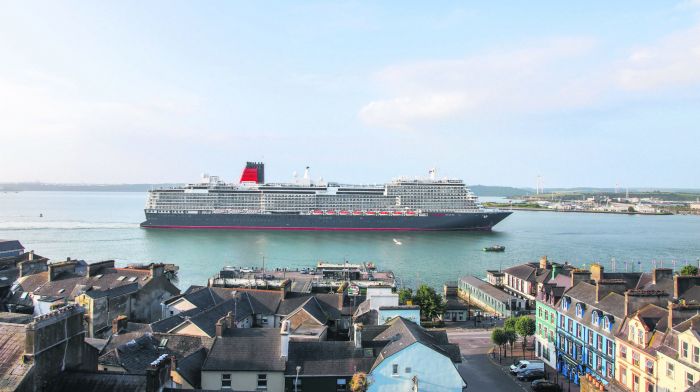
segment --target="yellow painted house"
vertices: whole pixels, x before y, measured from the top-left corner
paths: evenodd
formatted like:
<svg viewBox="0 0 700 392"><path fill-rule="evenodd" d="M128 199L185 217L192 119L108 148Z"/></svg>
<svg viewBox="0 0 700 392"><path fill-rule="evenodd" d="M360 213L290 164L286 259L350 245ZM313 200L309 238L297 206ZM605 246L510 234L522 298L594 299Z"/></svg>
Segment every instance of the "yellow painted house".
<svg viewBox="0 0 700 392"><path fill-rule="evenodd" d="M697 388L700 383L700 314L696 314L670 329L663 346L658 351L658 392L681 392Z"/></svg>

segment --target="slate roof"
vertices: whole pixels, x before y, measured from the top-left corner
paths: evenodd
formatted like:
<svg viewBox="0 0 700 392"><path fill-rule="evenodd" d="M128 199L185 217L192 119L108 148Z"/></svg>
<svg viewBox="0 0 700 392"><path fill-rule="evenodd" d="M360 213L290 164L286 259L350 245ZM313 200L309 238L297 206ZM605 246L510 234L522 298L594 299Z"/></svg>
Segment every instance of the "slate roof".
<svg viewBox="0 0 700 392"><path fill-rule="evenodd" d="M461 280L480 290L486 294L502 303L510 305L511 299L517 299L517 297L513 296L474 276L463 276Z"/></svg>
<svg viewBox="0 0 700 392"><path fill-rule="evenodd" d="M79 294L93 290L100 291L107 291L118 288L122 286L133 286L132 283L137 283L138 289L150 281L150 270L126 268L104 268L95 276L90 277L75 273L65 272L57 276L55 280L49 282L49 275L48 271L38 273L19 278L18 283L22 291L34 293L34 295L60 297L72 300ZM96 296L102 295L96 292L89 295ZM121 291L115 291L117 295Z"/></svg>
<svg viewBox="0 0 700 392"><path fill-rule="evenodd" d="M300 376L351 376L356 372L369 372L376 358L371 349L367 351L361 348L355 348L354 342L340 341L322 341L318 342L289 342L289 354L285 374L296 376L296 366L301 366Z"/></svg>
<svg viewBox="0 0 700 392"><path fill-rule="evenodd" d="M459 353L459 348L453 344L445 343L446 339L437 339L434 333L430 333L418 325L401 317L397 317L388 322L388 327L373 338L374 342L386 342L386 345L381 349L380 353L372 367L372 370L385 359L408 347L414 343L420 343L449 358L454 362L461 362L461 356ZM446 334L443 330L436 333Z"/></svg>
<svg viewBox="0 0 700 392"><path fill-rule="evenodd" d="M504 269L503 272L523 280L529 281L534 279L533 275L536 273L537 268L529 264L522 264Z"/></svg>
<svg viewBox="0 0 700 392"><path fill-rule="evenodd" d="M620 339L624 341L628 341L628 337L627 332L629 328L630 320L637 319L642 322L648 332L648 339L645 343L643 350L653 356L662 345L664 340L668 322L668 310L654 304L647 304L629 317L626 318L620 327L616 335Z"/></svg>
<svg viewBox="0 0 700 392"><path fill-rule="evenodd" d="M0 390L14 391L21 384L25 377L32 369L32 365L24 364L22 360L24 352L26 333L24 324L1 323L0 326Z"/></svg>
<svg viewBox="0 0 700 392"><path fill-rule="evenodd" d="M588 282L579 282L564 293L562 297L555 306L560 313L565 314L569 317L586 326L612 338L622 325L625 318L624 309L624 296L614 292L609 293L600 301L596 303L596 287ZM612 317L613 326L613 330L609 331L604 328L604 322L597 325L592 324L591 319L591 313L594 309L602 312L604 317ZM576 305L581 302L585 305L582 318L576 315ZM561 306L561 302L566 298L571 298L571 304L566 311Z"/></svg>
<svg viewBox="0 0 700 392"><path fill-rule="evenodd" d="M213 342L212 338L185 335L150 333L146 332L106 352L98 359L101 365L121 366L130 374L145 374L147 367L156 359L163 354L174 355L179 362L193 355L197 355L194 360L201 357L200 349L208 350ZM192 363L185 361L186 372L190 374L189 367Z"/></svg>
<svg viewBox="0 0 700 392"><path fill-rule="evenodd" d="M128 374L112 372L77 372L65 371L52 382L50 392L73 392L77 391L86 392L110 392L123 391L146 392L147 388L147 380L145 375Z"/></svg>
<svg viewBox="0 0 700 392"><path fill-rule="evenodd" d="M201 386L201 369L207 355L207 349L201 347L199 350L188 356L182 359L177 361L177 365L176 370L187 382L195 388Z"/></svg>
<svg viewBox="0 0 700 392"><path fill-rule="evenodd" d="M208 356L202 367L202 371L276 371L283 372L285 368L285 361L281 356L281 341L279 329L274 328L235 328L227 330L223 337L216 337Z"/></svg>
<svg viewBox="0 0 700 392"><path fill-rule="evenodd" d="M18 250L23 250L24 246L17 240L6 240L0 239L0 252L6 252Z"/></svg>
<svg viewBox="0 0 700 392"><path fill-rule="evenodd" d="M249 316L253 313L247 295L236 299L232 298L190 317L185 323L190 323L195 325L210 337L214 337L216 333L216 323L230 312L235 312L234 318L237 322L242 320Z"/></svg>

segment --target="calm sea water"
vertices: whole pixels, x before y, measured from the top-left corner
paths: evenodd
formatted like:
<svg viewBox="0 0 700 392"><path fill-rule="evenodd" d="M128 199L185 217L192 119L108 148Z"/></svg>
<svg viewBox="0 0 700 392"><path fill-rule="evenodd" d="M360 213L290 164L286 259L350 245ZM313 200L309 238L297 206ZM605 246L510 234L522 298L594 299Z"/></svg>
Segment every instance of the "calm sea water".
<svg viewBox="0 0 700 392"><path fill-rule="evenodd" d="M168 230L143 230L138 225L143 219L144 193L70 192L22 192L18 193L0 193L0 238L18 239L28 248L53 259L77 258L92 261L115 259L121 262L166 262L180 265L180 284L184 289L191 284L206 284L206 279L227 265L262 266L264 257L266 268L313 266L318 260L359 262L370 261L377 263L380 268L393 270L409 287L424 282L438 287L445 281L467 274L484 275L486 269L496 269L539 259L543 254L556 261L566 261L580 265L599 261L611 269L611 259L615 257L617 270L649 270L655 265L682 266L685 262L697 263L700 256L700 216L642 216L516 211L489 233L451 232L370 233L366 232L296 232ZM504 253L484 253L481 248L499 243L508 247ZM394 237L403 245L394 244Z"/></svg>

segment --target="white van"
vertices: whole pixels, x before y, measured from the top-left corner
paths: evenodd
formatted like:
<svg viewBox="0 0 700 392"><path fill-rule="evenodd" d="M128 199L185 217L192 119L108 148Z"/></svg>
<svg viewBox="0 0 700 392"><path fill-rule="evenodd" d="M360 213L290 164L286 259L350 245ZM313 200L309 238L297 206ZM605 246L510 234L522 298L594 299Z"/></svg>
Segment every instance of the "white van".
<svg viewBox="0 0 700 392"><path fill-rule="evenodd" d="M536 369L544 371L545 369L544 362L537 360L521 360L516 363L510 366L511 373L517 374L520 372L525 370Z"/></svg>

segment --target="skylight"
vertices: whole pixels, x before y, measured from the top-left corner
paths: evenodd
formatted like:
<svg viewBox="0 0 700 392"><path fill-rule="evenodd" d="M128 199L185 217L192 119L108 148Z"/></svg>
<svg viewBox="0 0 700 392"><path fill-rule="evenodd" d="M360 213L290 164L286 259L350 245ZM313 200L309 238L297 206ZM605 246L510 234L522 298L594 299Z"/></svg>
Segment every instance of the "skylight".
<svg viewBox="0 0 700 392"><path fill-rule="evenodd" d="M131 277L127 280L130 282L132 282L136 281L137 277Z"/></svg>
<svg viewBox="0 0 700 392"><path fill-rule="evenodd" d="M100 279L103 275L104 274L99 274L95 276L95 279Z"/></svg>
<svg viewBox="0 0 700 392"><path fill-rule="evenodd" d="M123 281L126 277L124 276L120 276L116 279L119 281Z"/></svg>

